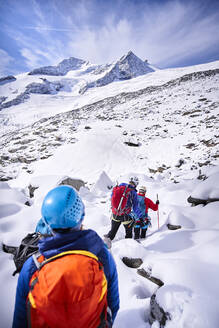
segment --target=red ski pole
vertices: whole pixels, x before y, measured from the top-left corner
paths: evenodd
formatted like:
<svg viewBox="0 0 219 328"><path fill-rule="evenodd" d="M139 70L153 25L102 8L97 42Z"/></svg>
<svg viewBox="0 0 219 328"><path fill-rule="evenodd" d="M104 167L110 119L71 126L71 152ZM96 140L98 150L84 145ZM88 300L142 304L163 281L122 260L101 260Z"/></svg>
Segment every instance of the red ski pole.
<svg viewBox="0 0 219 328"><path fill-rule="evenodd" d="M159 229L159 207L158 207L158 210L157 210L157 218L158 218L158 229ZM157 194L157 200L158 200L158 194ZM158 206L159 206L159 205Z"/></svg>

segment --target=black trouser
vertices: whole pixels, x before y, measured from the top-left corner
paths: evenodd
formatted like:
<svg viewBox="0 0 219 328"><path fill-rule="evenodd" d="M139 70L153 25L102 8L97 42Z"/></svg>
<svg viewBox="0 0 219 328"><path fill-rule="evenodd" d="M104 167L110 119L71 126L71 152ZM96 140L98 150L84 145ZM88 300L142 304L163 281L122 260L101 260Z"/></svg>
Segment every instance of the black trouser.
<svg viewBox="0 0 219 328"><path fill-rule="evenodd" d="M113 215L113 218L111 222L111 229L106 236L112 240L114 239L117 232L121 224L122 223L123 223L125 230L126 233L125 238L132 238L132 227L129 227L130 222L129 222L125 224L123 222L127 221L131 221L130 217L126 215L118 216ZM116 219L117 221L113 220Z"/></svg>
<svg viewBox="0 0 219 328"><path fill-rule="evenodd" d="M147 229L143 229L139 227L140 228L134 228L134 239L145 238L146 238L146 235ZM141 235L140 233L141 231Z"/></svg>

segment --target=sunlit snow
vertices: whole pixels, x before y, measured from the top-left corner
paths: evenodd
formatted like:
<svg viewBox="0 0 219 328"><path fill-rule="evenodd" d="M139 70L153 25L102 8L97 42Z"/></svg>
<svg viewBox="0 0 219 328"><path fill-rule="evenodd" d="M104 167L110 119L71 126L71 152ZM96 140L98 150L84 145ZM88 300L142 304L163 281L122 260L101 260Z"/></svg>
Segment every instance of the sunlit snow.
<svg viewBox="0 0 219 328"><path fill-rule="evenodd" d="M199 118L175 113L171 100L168 105L157 104L152 113L143 117L135 115L135 107L125 103L118 105L118 112L123 113L129 108L129 111L118 119L103 120L89 117L80 121L73 133L74 142L65 142L57 148L52 148L52 156L29 163L23 169L21 165L13 166L13 162L3 169L11 174L12 168L17 170L14 178L6 182L0 182L0 241L9 245L17 246L26 234L34 231L37 223L41 216L40 209L44 195L66 177L80 179L85 182L85 187L81 187L80 193L86 207L85 227L95 229L101 237L110 229L110 205L111 187L118 182L127 182L131 174L137 175L140 181L139 185L147 185L147 196L155 202L158 194L160 201L159 212L149 211L153 226L147 230L147 238L139 243L133 239L124 239L124 230L121 226L112 244L112 253L116 261L119 279L120 299L121 307L113 327L118 328L134 327L139 328L151 327L148 322L151 295L156 292L156 298L165 311L169 313L171 319L166 322L166 328L214 328L218 327L219 289L218 275L219 269L219 237L219 201L210 202L206 205L191 206L186 200L190 196L202 199L219 198L219 176L217 134L216 126L200 128ZM82 96L73 94L74 85L70 93L64 91L56 96L46 95L31 95L30 99L22 104L1 111L0 116L4 121L4 133L19 127L28 126L40 118L71 110L123 92L131 92L150 86L161 85L186 74L204 69L218 69L219 61L197 67L184 68L159 71L124 82L115 82L110 85L89 90ZM0 308L1 328L11 327L17 278L11 276L15 268L12 256L1 251L0 255L1 303ZM176 97L176 105L182 104L180 111L186 103L186 111L195 109L192 102L207 95L207 88L212 88L209 98L215 103L219 102L213 83L210 79L207 85L205 81L205 94L201 94L200 85L192 83L191 96L180 95L184 88L173 86ZM163 281L164 285L160 287L137 274L137 270L127 267L122 260L123 256L143 259L142 268L150 271L151 275ZM26 74L18 76L15 82L0 87L3 94L13 86L20 93L27 83ZM15 140L7 144L8 134L5 138L6 147L2 152L16 149ZM70 136L70 130L66 131L63 126L58 132L64 139ZM29 156L36 148L40 139L36 137L33 146L27 148ZM205 117L218 116L218 104ZM205 138L216 145L208 147L199 141ZM30 199L28 188L31 184L35 188L34 197ZM182 226L177 230L168 230L167 223ZM31 137L34 130L30 129L19 131ZM139 142L139 147L129 147L126 142ZM141 105L151 97L147 95L140 100ZM35 81L37 76L28 76L29 81ZM199 167L197 163L203 164L209 158L210 162ZM164 124L166 114L171 120ZM152 328L159 327L158 322L154 322ZM139 110L134 98L132 104ZM191 150L190 143L196 143ZM22 141L28 136L22 135ZM199 90L196 95L195 87ZM28 201L30 206L24 205Z"/></svg>

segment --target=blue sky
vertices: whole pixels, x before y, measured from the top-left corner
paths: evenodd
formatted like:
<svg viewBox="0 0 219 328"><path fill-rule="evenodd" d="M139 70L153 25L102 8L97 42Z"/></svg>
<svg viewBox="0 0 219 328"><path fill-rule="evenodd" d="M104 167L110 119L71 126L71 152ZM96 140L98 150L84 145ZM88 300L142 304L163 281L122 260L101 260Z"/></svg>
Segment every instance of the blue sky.
<svg viewBox="0 0 219 328"><path fill-rule="evenodd" d="M110 63L118 59L130 50L142 59L147 59L153 64L160 68L183 66L191 65L213 61L219 59L219 0L88 0L0 0L0 76L25 72L37 67L49 65L55 65L65 58L74 57L84 59L96 64Z"/></svg>

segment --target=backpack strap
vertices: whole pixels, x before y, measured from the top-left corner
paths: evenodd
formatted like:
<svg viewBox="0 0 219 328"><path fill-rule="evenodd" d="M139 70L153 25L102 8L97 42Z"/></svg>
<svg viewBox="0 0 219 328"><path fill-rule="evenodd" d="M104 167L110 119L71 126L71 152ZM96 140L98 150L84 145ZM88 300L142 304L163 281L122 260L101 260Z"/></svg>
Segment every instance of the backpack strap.
<svg viewBox="0 0 219 328"><path fill-rule="evenodd" d="M39 270L46 264L64 256L68 255L72 255L77 254L87 256L94 259L100 264L100 262L97 256L92 253L88 251L82 250L72 250L68 251L62 252L58 254L47 259L39 258L42 256L41 253L37 252L39 253L35 254L32 256L35 264L38 270ZM102 265L101 266L102 268Z"/></svg>
<svg viewBox="0 0 219 328"><path fill-rule="evenodd" d="M92 253L88 251L82 250L69 250L71 251L66 251L58 254L50 258L45 261L44 260L44 264L54 260L60 257L67 256L65 255L77 254L87 256L93 258L98 261L98 257Z"/></svg>
<svg viewBox="0 0 219 328"><path fill-rule="evenodd" d="M40 254L42 253L38 252L34 254L33 253L32 257L35 264L38 270L40 269L40 268L41 262L40 264L39 257L42 255Z"/></svg>

